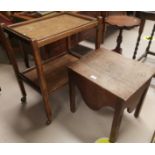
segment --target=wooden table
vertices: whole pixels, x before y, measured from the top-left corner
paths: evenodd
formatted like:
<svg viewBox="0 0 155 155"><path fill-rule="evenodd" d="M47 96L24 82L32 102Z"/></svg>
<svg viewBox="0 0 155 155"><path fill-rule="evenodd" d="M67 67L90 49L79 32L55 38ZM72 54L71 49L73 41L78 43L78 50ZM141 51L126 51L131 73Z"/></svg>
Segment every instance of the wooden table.
<svg viewBox="0 0 155 155"><path fill-rule="evenodd" d="M67 45L67 42L65 38L62 39L57 41L47 45L47 46L44 47L45 52L42 52L41 55L42 59L45 60L51 57L54 57L58 55L67 51L68 49L66 45ZM80 46L79 47L78 43L84 40L90 39L94 39L92 40L95 41L96 33L96 28L92 28L94 29L89 29L82 32L77 33L70 36L70 42L71 50L78 52L78 48L80 47L82 50L86 48L81 48L84 46ZM32 19L40 17L36 12L16 12L18 13L14 13L13 16L14 22L18 22L32 20ZM22 42L23 48L23 52L25 57L25 61L26 67L27 67L31 66L29 64L28 54L32 54L31 50L27 45ZM46 16L56 15L56 14L61 12L55 11L54 11L49 14L45 15ZM95 15L97 16L92 16L90 13L89 15L95 18L97 18L100 14ZM78 11L77 13L79 13ZM103 26L103 23L102 24Z"/></svg>
<svg viewBox="0 0 155 155"><path fill-rule="evenodd" d="M140 41L141 37L142 34L144 29L145 23L146 20L150 20L155 21L155 12L138 11L137 11L135 15L141 19L141 22L139 30L139 34L138 36L136 45L133 56L133 59L136 59L136 57ZM153 55L155 55L155 53L151 51L150 52L150 48L152 41L152 39L150 39L147 47L146 48L146 49L143 55L140 56L137 60L139 61L144 58L146 58L148 54ZM155 24L154 24L151 34L150 38L154 38L153 37L155 30Z"/></svg>
<svg viewBox="0 0 155 155"><path fill-rule="evenodd" d="M138 19L138 18L125 15L111 15L113 16L109 16L105 18L105 23L107 23L108 24L116 27L119 28L119 34L117 40L117 44L114 50L112 51L116 51L116 52L121 54L122 52L121 45L123 38L122 34L124 29L130 30L131 29L135 27L140 25L140 19Z"/></svg>
<svg viewBox="0 0 155 155"><path fill-rule="evenodd" d="M70 107L72 112L75 112L76 108L75 101L75 86L77 86L80 91L83 98L85 102L90 108L94 110L98 110L105 106L109 106L115 109L111 131L110 138L110 142L115 142L117 138L124 110L127 108L128 112L132 112L136 108L134 116L138 118L143 101L149 87L151 79L155 72L154 69L144 64L124 57L114 52L103 49L99 49L85 56L80 60L69 66L69 75L70 97Z"/></svg>
<svg viewBox="0 0 155 155"><path fill-rule="evenodd" d="M49 94L59 88L65 85L68 81L67 73L66 70L66 66L71 63L79 59L72 55L68 52L62 53L58 56L50 59L44 62L41 61L40 49L45 46L60 39L65 38L67 39L67 44L69 50L70 46L70 36L88 29L96 28L96 42L95 46L97 50L100 46L101 39L100 32L102 31L101 28L102 19L100 17L98 20L95 18L87 17L73 13L60 13L53 16L44 17L33 20L20 23L9 26L2 26L0 33L0 35L3 39L4 45L9 55L10 61L12 62L17 79L23 96L22 98L22 102L26 102L26 92L23 83L24 80L26 82L41 93L43 98L46 114L48 119L47 124L51 123L52 119L52 114L50 105L48 99ZM18 67L15 57L14 52L7 37L5 36L3 31L16 37L22 40L31 46L33 52L35 63L36 65L20 73Z"/></svg>

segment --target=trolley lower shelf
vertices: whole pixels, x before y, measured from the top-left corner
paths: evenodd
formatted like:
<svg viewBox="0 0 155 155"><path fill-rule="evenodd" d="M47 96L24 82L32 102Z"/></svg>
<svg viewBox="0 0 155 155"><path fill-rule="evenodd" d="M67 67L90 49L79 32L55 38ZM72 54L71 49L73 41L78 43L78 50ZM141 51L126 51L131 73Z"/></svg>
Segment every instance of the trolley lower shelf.
<svg viewBox="0 0 155 155"><path fill-rule="evenodd" d="M56 90L56 89L61 87L65 85L68 81L67 66L72 63L78 60L79 59L69 54L66 54L62 56L55 59L51 61L46 62L43 66L44 74L46 79L48 91L50 93ZM39 91L40 91L39 80L37 72L36 67L32 67L34 68L29 69L21 74L20 75L21 78L27 83Z"/></svg>

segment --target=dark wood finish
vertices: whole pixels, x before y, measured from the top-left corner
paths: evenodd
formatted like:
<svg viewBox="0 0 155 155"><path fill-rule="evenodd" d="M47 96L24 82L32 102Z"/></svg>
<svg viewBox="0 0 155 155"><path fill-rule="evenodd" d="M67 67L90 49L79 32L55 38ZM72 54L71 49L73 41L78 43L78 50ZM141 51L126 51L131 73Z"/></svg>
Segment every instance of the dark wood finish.
<svg viewBox="0 0 155 155"><path fill-rule="evenodd" d="M106 17L107 12L105 11L77 11L78 13L84 15L92 17L97 18L101 16L103 18L103 22L105 17ZM80 36L78 36L80 40L83 38L85 38L92 41L93 38L95 38L95 34L96 35L94 30L92 30L94 29L90 30L87 32L85 32L81 34L78 35ZM102 31L100 35L102 35L101 42L102 44L104 42L105 30L105 24L106 23L102 22Z"/></svg>
<svg viewBox="0 0 155 155"><path fill-rule="evenodd" d="M139 103L138 104L135 111L134 115L137 119L138 118L142 107L142 105L144 102L145 97L147 93L149 87L147 88L146 89L143 93Z"/></svg>
<svg viewBox="0 0 155 155"><path fill-rule="evenodd" d="M26 101L26 93L22 80L20 79L18 75L19 75L19 71L18 66L16 60L14 56L14 52L12 46L11 46L9 38L6 37L3 31L3 25L0 25L0 36L2 43L2 45L6 51L10 62L12 65L17 79L22 95L23 100Z"/></svg>
<svg viewBox="0 0 155 155"><path fill-rule="evenodd" d="M59 55L59 54L67 51L68 49L66 45L66 39L61 39L63 40L59 40L54 43L51 44L45 47L45 52L43 52L41 56L43 60L48 59L46 58L53 57ZM95 27L94 29L90 29L79 33L70 37L70 48L72 48L76 46L79 42L86 39L92 42L92 41L94 42L96 36L96 32ZM77 11L76 13L84 15L86 15L88 19L88 16L98 18L96 17L102 16L103 20L104 20L105 17L109 15L119 14L120 15L125 14L125 12L121 11ZM40 17L36 12L17 12L13 14L13 18L15 22L24 21L28 21L28 20ZM105 30L105 22L102 22L102 31L100 34L102 37L101 41L102 43L104 42ZM56 11L49 14L48 15L55 15L59 12ZM28 66L27 64L27 60L26 62L26 66ZM32 52L32 51L28 53L31 54ZM27 51L26 49L25 51Z"/></svg>
<svg viewBox="0 0 155 155"><path fill-rule="evenodd" d="M48 93L50 93L63 86L67 83L68 79L66 70L67 68L65 67L69 65L69 64L78 60L77 58L69 54L65 54L61 56L50 61L48 61L43 64L43 68L45 76L45 80L47 84L48 83L47 87ZM23 73L26 78L34 83L37 89L39 86L39 79L38 79L36 67L35 67L31 69L30 69Z"/></svg>
<svg viewBox="0 0 155 155"><path fill-rule="evenodd" d="M57 12L56 11L50 12L47 14L43 15L39 14L35 11L32 12L28 11L24 12L26 11L23 11L19 12L15 12L12 16L14 22L18 22L30 20L36 18L43 17L41 16L46 16L55 15Z"/></svg>
<svg viewBox="0 0 155 155"><path fill-rule="evenodd" d="M95 49L99 49L102 41L102 34L103 30L102 29L102 25L103 21L101 16L99 16L98 19L98 26L96 32L96 38Z"/></svg>
<svg viewBox="0 0 155 155"><path fill-rule="evenodd" d="M101 36L102 34L102 38L101 42L104 43L105 35L106 31L106 27L107 27L104 21L107 16L114 15L126 15L126 11L78 11L79 14L83 14L89 16L97 18L97 17L102 16L103 20L102 27L102 32ZM82 37L86 38L85 37L86 34L88 36L89 35L89 38L94 38L95 36L94 30L93 32L92 30L88 32L88 34L82 33Z"/></svg>
<svg viewBox="0 0 155 155"><path fill-rule="evenodd" d="M133 57L133 59L136 59L137 52L138 50L139 44L141 37L144 27L145 23L145 20L142 19L141 22L138 33L139 34L137 40L134 52Z"/></svg>
<svg viewBox="0 0 155 155"><path fill-rule="evenodd" d="M119 34L117 38L117 43L116 47L113 51L117 52L118 53L122 54L121 44L123 39L122 35L123 31L123 29L121 27L119 30Z"/></svg>
<svg viewBox="0 0 155 155"><path fill-rule="evenodd" d="M39 79L40 87L43 98L45 110L47 115L48 121L47 119L47 123L51 123L52 119L52 115L51 108L48 101L48 93L47 84L45 78L43 67L41 63L40 51L37 44L37 41L32 41L33 52L35 60L37 70L37 74Z"/></svg>
<svg viewBox="0 0 155 155"><path fill-rule="evenodd" d="M117 39L117 44L115 49L114 50L115 52L116 50L116 52L121 54L121 44L123 39L122 35L123 29L127 29L128 30L140 25L140 19L137 19L139 18L123 15L111 15L113 16L109 16L105 18L105 23L107 23L108 24L116 27L119 28L120 31Z"/></svg>
<svg viewBox="0 0 155 155"><path fill-rule="evenodd" d="M68 49L66 45L67 44L66 41L68 40L64 39L61 39L63 40L59 40L51 44L46 47L45 46L45 51L47 51L42 54L42 58L43 60L49 58L49 57L58 56L56 55L67 51ZM72 48L76 46L79 42L84 40L87 39L95 40L96 34L96 29L94 28L95 29L90 29L79 33L71 36L70 39L70 48ZM13 18L14 16L14 21L26 21L34 18L38 18L38 14L37 16L35 12L16 12L18 13L14 13ZM100 16L104 17L103 16L104 13L101 11L77 11L76 14L77 12L79 17L80 15L80 14L88 16L85 18L93 17L98 18L96 17ZM53 12L50 14L54 15L59 12ZM70 13L69 11L68 13ZM46 57L45 55L46 53ZM77 17L77 14L76 15ZM103 23L102 24L103 26Z"/></svg>
<svg viewBox="0 0 155 155"><path fill-rule="evenodd" d="M115 106L115 110L113 119L111 131L110 136L110 140L111 142L115 142L117 140L119 133L119 131L121 123L123 116L124 108L125 108L124 104L120 102L121 103L116 103Z"/></svg>
<svg viewBox="0 0 155 155"><path fill-rule="evenodd" d="M138 48L140 43L141 36L143 32L145 24L145 20L150 20L155 21L155 12L143 11L137 11L135 15L136 16L141 19L142 22L141 22L139 30L139 34L138 36L136 45L133 56L133 59L136 59L137 53L138 52ZM152 40L151 38L146 49L143 55L142 55L138 58L137 59L139 61L144 58L146 58L148 54L155 55L154 53L150 51L150 46L152 42ZM152 30L151 36L153 37L155 29L155 25Z"/></svg>
<svg viewBox="0 0 155 155"><path fill-rule="evenodd" d="M142 58L146 58L148 54L154 55L155 57L155 53L150 51L150 48L154 34L155 30L155 24L154 24L151 34L149 42L147 47L146 48L145 52L138 60L139 62Z"/></svg>
<svg viewBox="0 0 155 155"><path fill-rule="evenodd" d="M100 17L98 20L94 18L87 17L73 13L60 13L53 16L44 17L29 21L13 25L7 26L4 25L1 29L1 32L3 36L5 45L7 42L9 49L7 50L9 54L10 58L13 62L13 66L17 77L20 83L20 87L22 91L25 90L23 86L23 81L27 82L30 85L37 90L42 94L44 106L47 117L47 124L51 123L52 119L52 111L48 99L49 94L55 90L65 85L68 81L67 75L66 66L73 62L77 61L77 58L66 52L63 53L44 62L42 62L41 55L41 48L46 46L58 40L63 39L67 39L67 48L69 49L71 45L70 40L70 36L91 28L96 28L97 33L96 42L97 48L99 48L100 38L99 31L100 33L100 24L102 19ZM18 68L15 58L13 50L3 31L7 32L9 34L13 35L26 42L31 48L34 58L35 62L35 66L28 69L21 73ZM23 91L23 95L25 95L24 93Z"/></svg>
<svg viewBox="0 0 155 155"><path fill-rule="evenodd" d="M69 66L68 72L69 76L70 107L72 112L76 112L75 93L75 86L77 86L80 91L81 95L85 102L90 108L94 110L98 110L105 106L110 106L115 109L115 111L111 130L110 139L111 142L115 142L117 138L124 110L128 108L128 112L132 112L136 108L135 116L139 115L141 107L152 77L155 73L154 69L142 63L135 61L131 60L111 51L104 49L99 49L85 56L78 61L73 64Z"/></svg>

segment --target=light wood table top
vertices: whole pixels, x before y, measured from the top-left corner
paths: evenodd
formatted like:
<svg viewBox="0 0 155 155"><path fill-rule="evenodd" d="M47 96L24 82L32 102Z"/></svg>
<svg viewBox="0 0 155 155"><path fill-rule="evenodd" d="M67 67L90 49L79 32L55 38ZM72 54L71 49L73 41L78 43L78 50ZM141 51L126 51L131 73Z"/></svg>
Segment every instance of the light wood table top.
<svg viewBox="0 0 155 155"><path fill-rule="evenodd" d="M73 13L69 13L67 12L65 13L58 13L55 15L54 15L43 17L28 21L17 24L10 25L10 26L5 29L7 29L10 31L11 31L17 35L21 36L26 39L36 40L44 46L45 44L50 42L50 43L66 37L71 35L88 29L97 26L98 22L96 18L88 17L87 17Z"/></svg>
<svg viewBox="0 0 155 155"><path fill-rule="evenodd" d="M89 54L85 56L80 60L69 67L70 69L96 84L97 85L108 91L123 100L126 101L128 100L130 96L131 96L154 75L155 71L155 69L142 63L126 58L118 54L111 51L109 51L105 49L100 49L98 50Z"/></svg>

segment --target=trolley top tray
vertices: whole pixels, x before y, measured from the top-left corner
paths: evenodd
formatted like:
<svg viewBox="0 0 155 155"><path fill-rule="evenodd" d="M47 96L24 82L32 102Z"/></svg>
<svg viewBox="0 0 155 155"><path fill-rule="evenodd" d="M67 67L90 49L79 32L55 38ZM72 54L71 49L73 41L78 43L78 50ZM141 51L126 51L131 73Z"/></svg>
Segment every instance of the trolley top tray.
<svg viewBox="0 0 155 155"><path fill-rule="evenodd" d="M43 42L48 42L46 41L50 39L50 43L51 41L53 42L62 38L66 37L75 33L77 33L89 28L91 28L97 25L97 19L90 17L85 16L74 13L66 13L62 12L64 13L59 13L55 15L52 15L47 17L43 17L36 19L24 22L18 24L14 24L7 27L5 28L9 31L19 36L29 40L36 40L40 43ZM46 43L41 43L44 44Z"/></svg>

